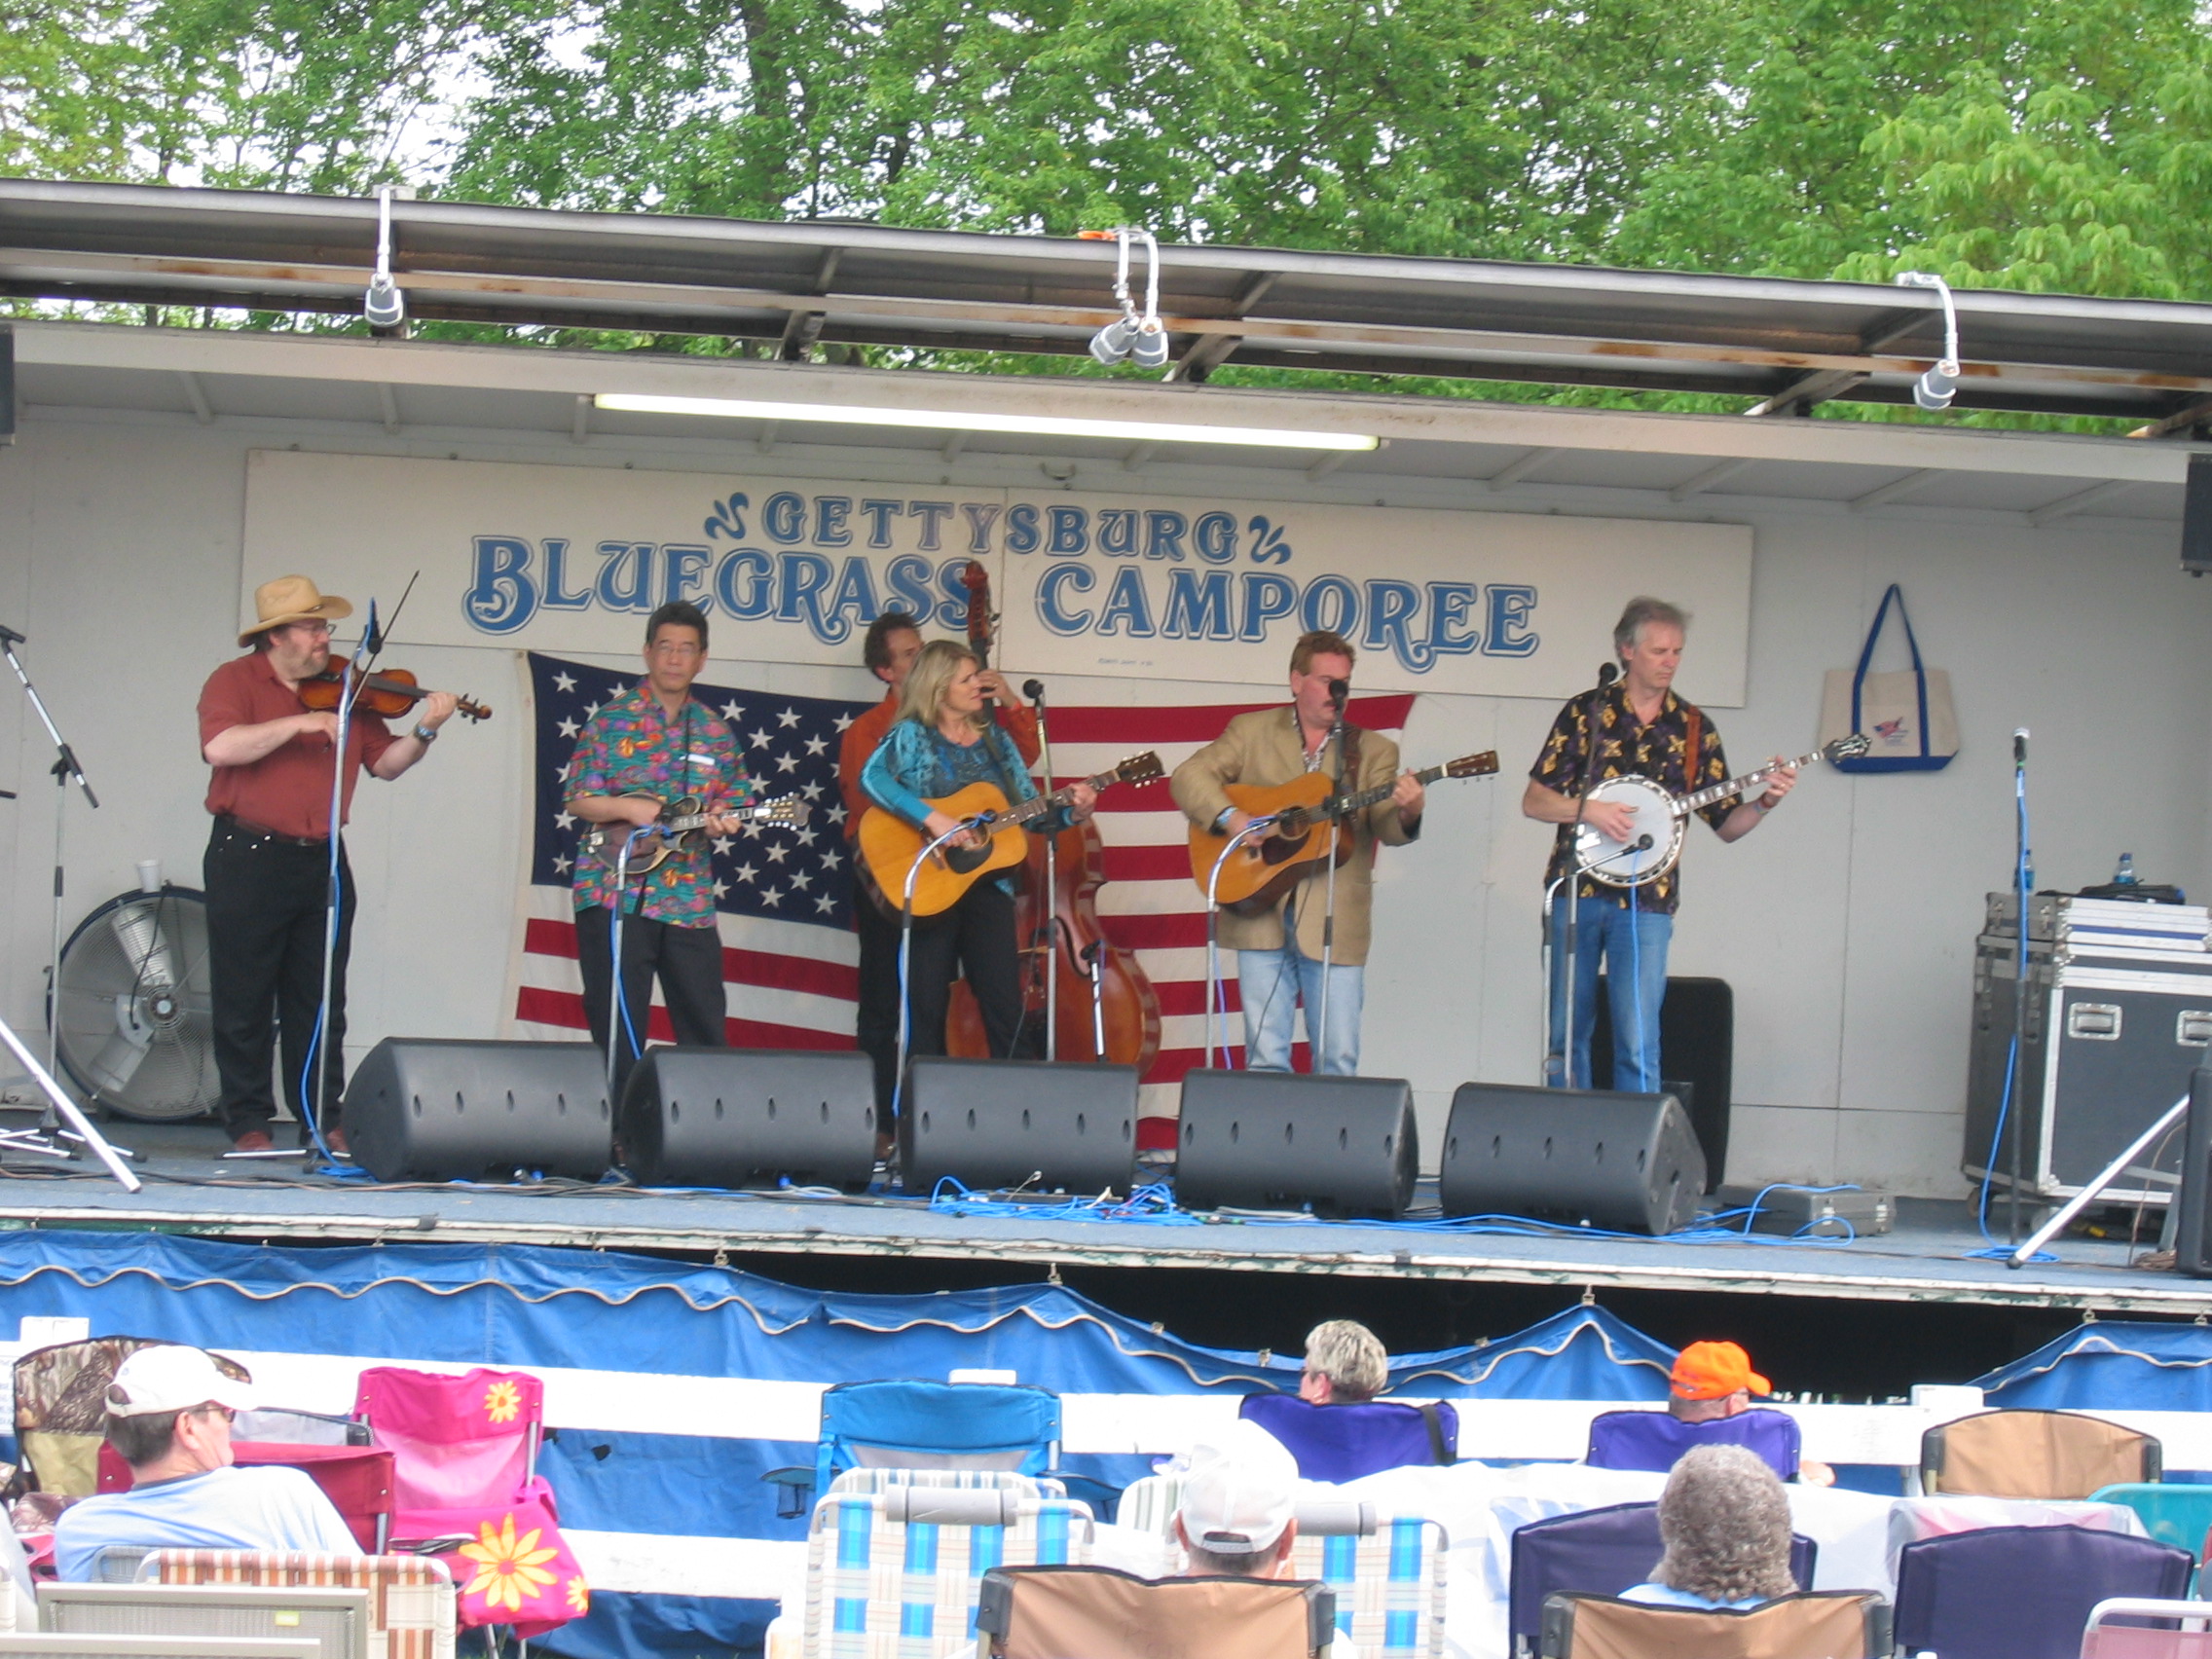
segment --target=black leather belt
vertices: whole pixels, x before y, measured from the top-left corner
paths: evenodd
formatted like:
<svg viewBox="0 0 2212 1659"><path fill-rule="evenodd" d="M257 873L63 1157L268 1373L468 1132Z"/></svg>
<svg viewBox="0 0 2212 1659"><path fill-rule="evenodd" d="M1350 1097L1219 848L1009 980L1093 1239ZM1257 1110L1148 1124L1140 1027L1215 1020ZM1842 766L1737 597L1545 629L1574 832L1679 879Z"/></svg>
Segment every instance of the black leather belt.
<svg viewBox="0 0 2212 1659"><path fill-rule="evenodd" d="M240 835L278 845L307 848L319 848L328 846L328 837L304 837L284 834L260 825L226 814L217 814L215 818L216 825L228 833Z"/></svg>

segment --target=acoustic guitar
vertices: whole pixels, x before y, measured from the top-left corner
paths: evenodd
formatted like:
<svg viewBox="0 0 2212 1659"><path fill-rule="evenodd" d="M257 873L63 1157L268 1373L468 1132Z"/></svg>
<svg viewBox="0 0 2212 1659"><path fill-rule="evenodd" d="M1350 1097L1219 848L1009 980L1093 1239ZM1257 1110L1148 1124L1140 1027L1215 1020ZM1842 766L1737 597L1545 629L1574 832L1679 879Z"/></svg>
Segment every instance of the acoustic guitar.
<svg viewBox="0 0 2212 1659"><path fill-rule="evenodd" d="M1705 806L1739 795L1766 783L1778 770L1802 768L1821 758L1832 763L1867 753L1871 741L1862 733L1834 740L1818 750L1679 796L1672 796L1655 780L1632 774L1607 779L1590 790L1588 799L1624 803L1635 816L1631 841L1617 844L1586 823L1577 830L1575 856L1579 872L1612 888L1640 888L1656 880L1674 866L1681 854L1689 815Z"/></svg>
<svg viewBox="0 0 2212 1659"><path fill-rule="evenodd" d="M927 801L929 806L960 820L989 820L975 826L986 836L981 846L967 849L948 843L924 864L915 879L911 913L920 918L949 909L980 876L1022 863L1029 849L1025 824L1067 803L1069 787L1011 806L997 785L978 781L948 796ZM931 837L881 807L871 806L861 819L858 837L861 857L894 914L900 909L908 875ZM1143 785L1159 781L1165 774L1157 753L1148 752L1124 759L1115 768L1084 780L1094 792L1119 782Z"/></svg>
<svg viewBox="0 0 2212 1659"><path fill-rule="evenodd" d="M686 796L665 803L648 838L632 849L626 870L633 876L654 869L675 853L691 846L710 818L727 817L740 823L797 828L806 825L813 809L803 797L795 794L753 805L708 812L699 796ZM596 825L588 829L578 841L581 851L603 856L610 866L619 854L621 841L634 827L627 825ZM624 798L661 799L647 791L627 792Z"/></svg>
<svg viewBox="0 0 2212 1659"><path fill-rule="evenodd" d="M1279 786L1230 785L1225 788L1232 804L1252 818L1274 816L1271 832L1245 840L1223 867L1215 890L1221 905L1253 913L1269 907L1333 849L1336 863L1342 865L1353 850L1353 830L1345 820L1390 796L1397 779L1361 792L1332 797L1328 773L1315 770ZM1194 879L1203 894L1230 835L1193 826L1188 834ZM1496 752L1482 752L1433 766L1414 774L1423 787L1442 778L1488 777L1499 771Z"/></svg>

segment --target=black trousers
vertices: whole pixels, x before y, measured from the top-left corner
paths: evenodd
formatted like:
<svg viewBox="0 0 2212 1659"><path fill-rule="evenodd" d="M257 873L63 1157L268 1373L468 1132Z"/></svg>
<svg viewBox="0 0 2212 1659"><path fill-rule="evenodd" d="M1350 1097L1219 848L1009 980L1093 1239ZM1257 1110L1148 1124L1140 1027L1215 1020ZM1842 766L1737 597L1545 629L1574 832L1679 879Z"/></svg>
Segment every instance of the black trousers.
<svg viewBox="0 0 2212 1659"><path fill-rule="evenodd" d="M626 913L621 922L622 996L627 1018L615 1053L615 1103L646 1038L652 981L657 976L678 1045L688 1047L725 1047L726 1002L719 929L715 925L680 926ZM593 1039L603 1051L608 1050L612 994L610 911L603 905L576 910L575 919L586 1013Z"/></svg>
<svg viewBox="0 0 2212 1659"><path fill-rule="evenodd" d="M234 1139L253 1130L267 1132L276 1114L271 1068L280 1034L284 1095L303 1125L312 1119L312 1102L302 1096L304 1079L321 1002L329 868L328 844L302 845L240 829L218 818L203 859L214 1051L221 1087L219 1113L224 1129ZM334 1126L344 1088L345 982L354 906L353 878L340 850L341 907L330 989L330 1014L319 1056L329 1112L324 1127Z"/></svg>
<svg viewBox="0 0 2212 1659"><path fill-rule="evenodd" d="M1014 901L989 877L977 881L951 909L913 927L908 977L909 1034L908 1052L913 1057L946 1053L945 1027L953 979L965 976L979 1007L992 1058L1008 1058L1017 1038L1023 1013ZM897 972L898 930L893 924L893 973Z"/></svg>
<svg viewBox="0 0 2212 1659"><path fill-rule="evenodd" d="M859 942L856 1046L871 1058L878 1124L890 1124L896 1084L900 991L899 962L901 930L898 920L887 916L872 900L872 886L861 879L856 856L851 898Z"/></svg>

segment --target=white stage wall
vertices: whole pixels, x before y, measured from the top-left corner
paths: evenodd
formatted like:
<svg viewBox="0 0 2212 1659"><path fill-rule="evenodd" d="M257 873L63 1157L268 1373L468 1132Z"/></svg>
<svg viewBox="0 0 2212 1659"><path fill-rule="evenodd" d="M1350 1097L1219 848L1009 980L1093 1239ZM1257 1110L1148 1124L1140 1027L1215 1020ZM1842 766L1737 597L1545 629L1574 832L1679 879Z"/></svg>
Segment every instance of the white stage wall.
<svg viewBox="0 0 2212 1659"><path fill-rule="evenodd" d="M1886 583L1903 581L1928 660L1953 674L1965 750L1946 772L1853 779L1820 775L1748 840L1726 848L1693 829L1674 971L1726 977L1737 988L1736 1118L1730 1178L1859 1179L1924 1194L1956 1194L1972 944L1984 890L2007 880L2011 833L2009 731L2032 727L2038 881L2066 887L2102 879L2124 849L2144 875L2212 897L2212 753L2202 719L2212 703L2212 588L2178 573L2173 529L2008 528L1874 515L1731 514L1708 500L1682 518L1742 521L1753 532L1747 688L1715 719L1739 769L1770 752L1810 747L1824 669L1849 662ZM15 449L0 450L0 619L30 635L23 658L102 793L102 810L67 803L68 924L132 881L133 861L158 856L175 880L195 885L206 829L193 708L203 678L233 645L244 563L247 457L283 434L138 417L33 411ZM1547 699L1425 693L1404 736L1410 760L1496 747L1514 776L1497 787L1438 792L1421 844L1383 860L1367 1005L1365 1070L1416 1081L1430 1165L1452 1088L1466 1078L1530 1082L1538 1064L1536 922L1546 830L1518 816L1518 784L1555 709ZM410 646L386 660L500 706L489 726L455 728L412 776L360 788L350 848L364 902L355 946L350 1051L387 1035L497 1035L505 1017L528 757L511 645ZM0 783L23 797L0 806L0 858L8 898L0 1012L21 1031L41 1031L55 815L44 734L15 686L3 685ZM622 460L534 437L437 444L321 429L305 448L622 468ZM783 474L937 482L933 462L793 450ZM337 554L358 526L297 524L296 567L342 593L366 596ZM801 693L866 695L859 669L767 663L728 677ZM1061 679L1060 701L1171 694L1173 685ZM1604 630L1586 621L1587 640L1547 635L1546 646L1594 670L1607 650ZM1251 477L1225 466L1205 488L1224 500L1257 497ZM1683 688L1721 706L1735 698L1701 684L1694 626ZM1467 514L1470 545L1497 530L1500 515ZM1618 498L1591 495L1588 513L1619 519ZM668 468L709 473L706 461L679 455ZM1188 689L1193 703L1227 695L1216 683Z"/></svg>

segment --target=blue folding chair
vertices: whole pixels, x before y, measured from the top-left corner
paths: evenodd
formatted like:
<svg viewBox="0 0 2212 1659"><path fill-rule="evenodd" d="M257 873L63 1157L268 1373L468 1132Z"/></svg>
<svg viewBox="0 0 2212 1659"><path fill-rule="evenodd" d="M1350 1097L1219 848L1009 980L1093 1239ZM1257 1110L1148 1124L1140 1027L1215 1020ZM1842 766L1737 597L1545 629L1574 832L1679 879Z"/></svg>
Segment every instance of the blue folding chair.
<svg viewBox="0 0 2212 1659"><path fill-rule="evenodd" d="M2090 1494L2090 1501L2123 1504L2135 1512L2150 1538L2189 1550L2201 1568L2208 1532L2212 1534L2212 1486L2184 1483L2125 1483L2103 1487Z"/></svg>
<svg viewBox="0 0 2212 1659"><path fill-rule="evenodd" d="M1545 1597L1564 1591L1614 1598L1630 1587L1648 1581L1663 1553L1656 1502L1637 1502L1562 1515L1525 1525L1514 1531L1510 1539L1509 1630L1515 1655L1535 1655L1541 1639ZM1790 1560L1792 1577L1801 1590L1811 1590L1817 1562L1817 1544L1807 1536L1792 1534Z"/></svg>
<svg viewBox="0 0 2212 1659"><path fill-rule="evenodd" d="M1452 1404L1438 1401L1424 1408L1385 1400L1316 1405L1291 1395L1253 1395L1240 1402L1239 1416L1264 1427L1291 1453L1304 1479L1340 1484L1396 1467L1445 1465L1456 1460L1457 1419Z"/></svg>
<svg viewBox="0 0 2212 1659"><path fill-rule="evenodd" d="M2180 1599L2194 1564L2190 1552L2146 1538L2070 1526L1987 1528L1918 1540L1901 1547L1897 1575L1895 1635L1902 1652L1934 1651L1946 1659L2077 1659L2089 1615L2098 1603L2115 1598Z"/></svg>
<svg viewBox="0 0 2212 1659"><path fill-rule="evenodd" d="M1055 1470L1062 1419L1057 1395L1042 1388L1023 1384L957 1383L910 1380L859 1382L832 1386L823 1394L815 1465L777 1469L762 1478L781 1486L779 1515L806 1514L811 1493L827 1493L837 1474L854 1467L951 1470L1001 1470L1039 1476Z"/></svg>
<svg viewBox="0 0 2212 1659"><path fill-rule="evenodd" d="M1743 1446L1756 1454L1785 1482L1796 1480L1801 1455L1801 1434L1795 1419L1786 1413L1766 1408L1753 1408L1731 1417L1687 1423L1661 1410L1626 1410L1602 1413L1592 1419L1585 1461L1593 1467L1669 1473L1683 1455L1695 1447L1715 1444Z"/></svg>

